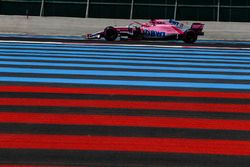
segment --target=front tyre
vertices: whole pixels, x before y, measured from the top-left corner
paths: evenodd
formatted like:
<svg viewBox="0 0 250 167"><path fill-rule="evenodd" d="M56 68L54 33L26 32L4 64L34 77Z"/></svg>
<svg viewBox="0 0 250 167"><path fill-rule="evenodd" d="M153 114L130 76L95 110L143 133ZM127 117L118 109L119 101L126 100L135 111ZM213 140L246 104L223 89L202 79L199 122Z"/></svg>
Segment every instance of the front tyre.
<svg viewBox="0 0 250 167"><path fill-rule="evenodd" d="M116 40L117 36L118 38L118 33L116 29L114 27L110 26L108 28L107 26L104 30L104 38L108 41L112 41Z"/></svg>
<svg viewBox="0 0 250 167"><path fill-rule="evenodd" d="M197 35L195 31L191 30L187 30L184 34L183 42L184 41L186 43L191 43L189 44L196 42L197 38Z"/></svg>

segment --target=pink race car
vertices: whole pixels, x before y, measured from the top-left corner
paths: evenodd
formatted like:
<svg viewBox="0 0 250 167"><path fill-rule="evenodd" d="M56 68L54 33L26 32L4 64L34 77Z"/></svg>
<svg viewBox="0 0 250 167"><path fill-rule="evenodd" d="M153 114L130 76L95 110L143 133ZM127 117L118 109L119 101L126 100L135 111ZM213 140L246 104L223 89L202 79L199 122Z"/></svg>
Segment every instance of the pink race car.
<svg viewBox="0 0 250 167"><path fill-rule="evenodd" d="M127 37L128 39L147 40L151 40L155 39L160 40L182 40L187 43L194 43L197 39L199 35L204 35L203 28L204 28L204 24L200 23L194 23L190 26L184 24L172 19L168 20L157 19L153 19L146 23L144 23L134 22L125 27L115 27L109 26L104 29L104 31L97 32L92 34L87 34L86 38L89 39L99 39L104 38L108 41L113 41L117 39L119 36L120 38Z"/></svg>

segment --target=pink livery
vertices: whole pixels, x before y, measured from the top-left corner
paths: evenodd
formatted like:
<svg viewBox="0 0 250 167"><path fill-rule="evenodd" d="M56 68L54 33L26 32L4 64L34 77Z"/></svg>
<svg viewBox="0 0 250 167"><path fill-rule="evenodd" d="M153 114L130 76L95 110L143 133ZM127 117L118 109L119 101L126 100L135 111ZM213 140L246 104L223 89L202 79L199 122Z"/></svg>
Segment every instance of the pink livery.
<svg viewBox="0 0 250 167"><path fill-rule="evenodd" d="M182 40L187 43L194 43L197 39L199 35L204 35L203 28L204 28L204 24L200 23L194 23L190 26L186 25L182 23L172 19L168 20L158 19L153 19L148 22L145 23L135 22L132 23L127 26L121 27L115 27L109 26L107 27L102 31L91 34L87 34L86 38L89 39L99 39L104 38L108 41L113 41L117 39L119 36L120 38L127 37L128 39L145 40L154 40L152 39L159 40Z"/></svg>

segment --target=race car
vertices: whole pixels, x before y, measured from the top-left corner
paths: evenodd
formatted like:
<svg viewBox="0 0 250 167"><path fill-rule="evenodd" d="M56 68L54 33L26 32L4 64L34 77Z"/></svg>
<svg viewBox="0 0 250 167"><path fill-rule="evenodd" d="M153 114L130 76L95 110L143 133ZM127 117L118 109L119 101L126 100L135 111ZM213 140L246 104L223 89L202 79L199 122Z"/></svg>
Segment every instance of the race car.
<svg viewBox="0 0 250 167"><path fill-rule="evenodd" d="M152 19L148 22L144 23L137 22L133 22L127 26L121 27L116 27L110 26L106 27L103 31L101 31L91 34L87 34L86 37L88 39L99 39L103 38L107 40L108 41L115 41L119 36L122 40L123 37L130 39L143 40L182 40L186 43L194 43L197 39L199 35L204 35L203 28L204 28L204 24L200 23L194 23L190 26L187 25L175 20L171 19L167 20L159 19Z"/></svg>

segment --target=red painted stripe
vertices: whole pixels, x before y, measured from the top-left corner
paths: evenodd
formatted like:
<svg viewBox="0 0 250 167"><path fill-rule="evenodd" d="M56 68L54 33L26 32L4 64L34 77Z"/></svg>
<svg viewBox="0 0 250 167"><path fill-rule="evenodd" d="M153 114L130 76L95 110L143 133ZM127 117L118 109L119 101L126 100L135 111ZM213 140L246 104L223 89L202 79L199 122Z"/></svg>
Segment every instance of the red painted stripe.
<svg viewBox="0 0 250 167"><path fill-rule="evenodd" d="M59 106L64 107L81 107L106 108L127 109L131 109L164 110L174 110L191 111L198 112L196 111L209 112L218 112L241 113L250 113L250 104L226 104L220 103L222 104L210 103L199 103L177 102L163 102L141 101L132 101L110 100L77 100L53 99L31 98L0 98L0 105L21 106L46 106L50 107L54 106L55 107Z"/></svg>
<svg viewBox="0 0 250 167"><path fill-rule="evenodd" d="M15 134L0 134L0 148L7 149L39 149L62 150L76 150L111 151L148 152L182 153L207 154L236 155L241 155L250 156L250 141L222 140L189 139L169 138L150 138L128 137L115 137L93 136L82 136L74 135L76 136L60 135L37 135Z"/></svg>
<svg viewBox="0 0 250 167"><path fill-rule="evenodd" d="M0 112L0 123L14 123L37 124L48 124L71 125L87 125L110 126L124 126L147 127L172 128L178 128L205 129L235 130L239 130L250 131L250 120L234 120L212 119L208 119L186 118L162 117L133 116L125 116L103 115L91 115L69 114L52 114L30 113L20 113L4 112Z"/></svg>
<svg viewBox="0 0 250 167"><path fill-rule="evenodd" d="M0 92L21 92L42 93L54 93L75 94L94 94L115 95L122 95L143 96L161 96L172 97L170 96L177 97L197 97L218 98L233 98L250 99L250 93L242 92L212 92L198 91L200 92L192 91L187 91L165 90L153 90L131 89L125 89L103 88L73 88L57 87L35 86L0 86Z"/></svg>

